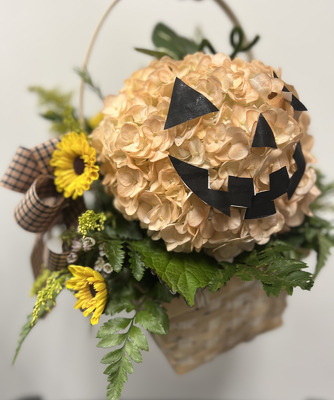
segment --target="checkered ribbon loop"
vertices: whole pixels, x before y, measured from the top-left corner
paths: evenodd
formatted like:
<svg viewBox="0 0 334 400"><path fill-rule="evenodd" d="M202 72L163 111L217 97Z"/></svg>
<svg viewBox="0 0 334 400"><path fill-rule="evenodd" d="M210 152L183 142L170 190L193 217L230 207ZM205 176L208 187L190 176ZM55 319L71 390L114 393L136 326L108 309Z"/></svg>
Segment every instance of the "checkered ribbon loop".
<svg viewBox="0 0 334 400"><path fill-rule="evenodd" d="M19 147L0 183L0 185L8 189L23 193L27 191L37 177L42 174L48 175L52 175L53 171L52 167L50 165L50 160L59 140L58 138L53 138L31 149L28 149L23 147Z"/></svg>
<svg viewBox="0 0 334 400"><path fill-rule="evenodd" d="M53 271L62 269L67 266L67 259L68 253L67 249L60 253L56 253L50 250L45 242L51 228L57 224L64 224L68 227L77 222L78 216L86 210L83 198L80 197L75 200L65 198L57 192L54 184L53 169L50 165L50 160L59 140L58 138L53 138L31 149L20 147L17 151L0 183L0 185L8 189L22 193L24 193L24 197L15 209L14 216L18 224L24 229L28 231L37 233L36 239L31 256L31 262L35 277L37 277L44 266Z"/></svg>
<svg viewBox="0 0 334 400"><path fill-rule="evenodd" d="M47 230L60 214L65 202L63 195L56 192L53 177L48 175L40 175L33 183L28 190L25 195L16 208L14 212L14 216L18 224L24 229L31 232L45 232Z"/></svg>

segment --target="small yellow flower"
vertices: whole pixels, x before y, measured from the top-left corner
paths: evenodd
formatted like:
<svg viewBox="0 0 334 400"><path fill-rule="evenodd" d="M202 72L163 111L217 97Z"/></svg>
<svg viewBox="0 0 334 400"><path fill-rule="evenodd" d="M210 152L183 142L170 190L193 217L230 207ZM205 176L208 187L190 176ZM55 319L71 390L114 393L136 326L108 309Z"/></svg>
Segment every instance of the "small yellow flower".
<svg viewBox="0 0 334 400"><path fill-rule="evenodd" d="M81 308L85 317L92 313L91 322L92 325L97 324L106 304L107 296L107 291L104 279L100 273L89 267L86 267L74 265L69 265L69 269L73 275L66 283L66 288L76 291L75 296L78 300L75 305L75 309Z"/></svg>
<svg viewBox="0 0 334 400"><path fill-rule="evenodd" d="M100 231L104 229L104 223L107 219L105 214L103 212L99 213L96 213L92 210L87 210L87 211L82 214L82 215L78 217L79 227L78 225L78 230L82 235L84 239L87 235L88 231L93 230L95 230Z"/></svg>
<svg viewBox="0 0 334 400"><path fill-rule="evenodd" d="M96 150L89 145L87 138L84 133L70 132L64 136L57 146L57 148L53 153L50 165L55 168L54 174L56 178L55 181L56 188L58 192L64 192L64 197L71 197L75 200L78 196L82 196L84 191L89 190L91 185L94 180L98 179L99 173L98 175L99 168L96 164Z"/></svg>

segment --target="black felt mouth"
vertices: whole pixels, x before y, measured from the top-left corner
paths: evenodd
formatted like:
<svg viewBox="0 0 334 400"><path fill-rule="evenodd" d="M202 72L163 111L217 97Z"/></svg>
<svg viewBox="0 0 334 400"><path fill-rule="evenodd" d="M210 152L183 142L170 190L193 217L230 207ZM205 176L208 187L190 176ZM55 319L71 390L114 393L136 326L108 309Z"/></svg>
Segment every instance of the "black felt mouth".
<svg viewBox="0 0 334 400"><path fill-rule="evenodd" d="M209 171L203 168L197 167L182 161L172 156L169 157L176 171L186 186L205 203L222 212L230 217L230 206L246 208L245 219L254 219L266 217L276 213L276 209L273 201L287 192L289 200L292 197L305 171L306 165L300 142L298 142L295 149L293 156L297 166L297 169L290 178L285 166L269 175L270 190L254 194L254 183L252 178L246 178L229 176L228 181L228 191L216 190L210 188L209 183Z"/></svg>

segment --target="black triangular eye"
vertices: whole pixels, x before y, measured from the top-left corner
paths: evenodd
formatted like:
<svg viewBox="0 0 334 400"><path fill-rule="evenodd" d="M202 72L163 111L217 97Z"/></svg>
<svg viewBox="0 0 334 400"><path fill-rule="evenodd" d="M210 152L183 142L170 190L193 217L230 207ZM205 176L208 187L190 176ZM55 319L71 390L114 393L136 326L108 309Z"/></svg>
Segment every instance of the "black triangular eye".
<svg viewBox="0 0 334 400"><path fill-rule="evenodd" d="M252 145L252 147L266 147L277 148L274 135L268 123L261 113L260 115L257 124L257 125Z"/></svg>
<svg viewBox="0 0 334 400"><path fill-rule="evenodd" d="M185 122L210 113L219 111L207 98L200 93L190 87L178 78L175 78L171 101L164 129L168 129Z"/></svg>

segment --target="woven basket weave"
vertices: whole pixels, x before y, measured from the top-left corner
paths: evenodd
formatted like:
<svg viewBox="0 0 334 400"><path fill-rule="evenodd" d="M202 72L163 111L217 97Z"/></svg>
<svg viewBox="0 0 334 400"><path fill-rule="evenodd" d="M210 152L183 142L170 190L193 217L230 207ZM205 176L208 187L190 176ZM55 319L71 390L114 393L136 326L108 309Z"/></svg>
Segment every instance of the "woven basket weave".
<svg viewBox="0 0 334 400"><path fill-rule="evenodd" d="M228 284L215 293L211 293L206 290L197 293L194 307L189 307L182 298L176 298L169 304L165 304L170 320L170 331L168 335L159 336L153 335L155 340L176 372L182 374L187 372L211 360L221 353L230 349L242 342L249 341L259 334L282 325L282 314L286 305L286 294L282 293L278 298L273 296L267 297L260 282L256 281L246 282L234 277Z"/></svg>

